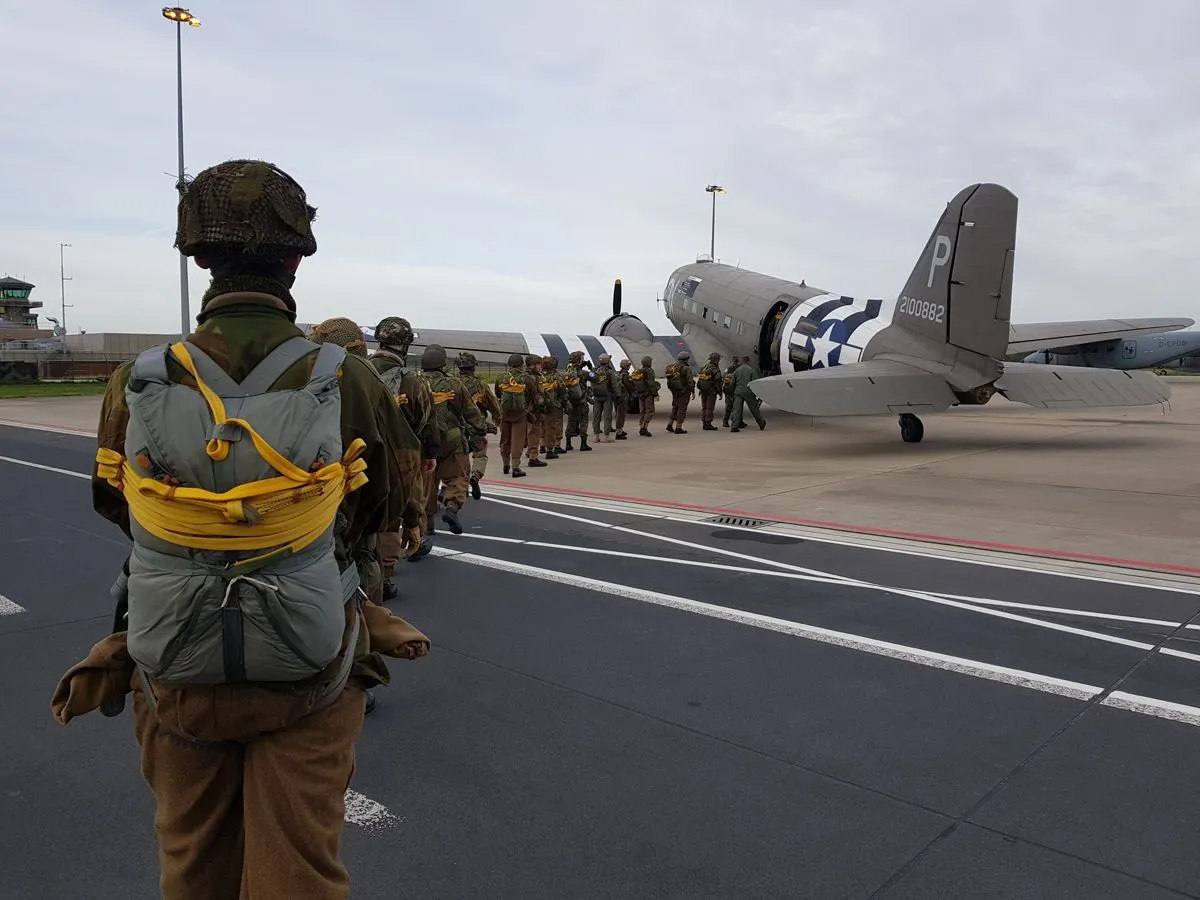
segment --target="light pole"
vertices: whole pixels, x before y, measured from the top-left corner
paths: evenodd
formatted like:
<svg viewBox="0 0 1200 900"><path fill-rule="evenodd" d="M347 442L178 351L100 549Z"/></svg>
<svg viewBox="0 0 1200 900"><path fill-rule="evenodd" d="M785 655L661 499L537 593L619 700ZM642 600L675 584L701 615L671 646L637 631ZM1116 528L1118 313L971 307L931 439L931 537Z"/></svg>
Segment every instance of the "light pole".
<svg viewBox="0 0 1200 900"><path fill-rule="evenodd" d="M186 9L177 7L161 9L163 16L177 25L177 106L178 148L178 186L182 191L184 175L184 136L183 113L182 64L182 25L187 24L192 27L199 27L202 23ZM180 251L181 337L186 337L191 331L191 322L189 304L187 257Z"/></svg>
<svg viewBox="0 0 1200 900"><path fill-rule="evenodd" d="M715 222L716 200L717 194L724 194L728 192L722 187L718 185L709 185L704 189L712 195L712 219L710 245L710 259L715 262Z"/></svg>
<svg viewBox="0 0 1200 900"><path fill-rule="evenodd" d="M62 311L62 320L60 325L63 330L64 338L66 334L66 309L74 307L68 307L65 301L65 282L72 279L65 275L64 248L73 246L70 243L60 243L60 288Z"/></svg>

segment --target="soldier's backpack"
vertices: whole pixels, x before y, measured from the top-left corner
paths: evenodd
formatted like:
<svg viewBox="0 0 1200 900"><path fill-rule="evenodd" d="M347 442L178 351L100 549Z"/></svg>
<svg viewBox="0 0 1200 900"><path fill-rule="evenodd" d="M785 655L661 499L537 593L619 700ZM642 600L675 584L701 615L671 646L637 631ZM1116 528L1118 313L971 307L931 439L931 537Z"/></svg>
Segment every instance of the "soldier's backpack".
<svg viewBox="0 0 1200 900"><path fill-rule="evenodd" d="M354 564L341 571L335 554L341 498L366 482L362 439L342 448L340 374L346 351L333 344L317 345L297 336L277 347L238 384L196 346L186 342L146 350L132 364L125 395L129 411L124 456L104 447L97 453L98 474L122 492L129 504L133 548L128 569L128 651L144 675L166 683L195 685L247 682L295 682L320 674L338 659L352 603L350 648L341 658L319 703L336 700L349 676L359 629L359 579ZM308 382L294 389L269 390L294 364L315 356ZM167 361L174 359L195 380L195 387L170 381Z"/></svg>
<svg viewBox="0 0 1200 900"><path fill-rule="evenodd" d="M598 400L607 400L611 396L612 390L612 381L611 383L612 370L601 364L595 371L595 379L592 385L593 395Z"/></svg>
<svg viewBox="0 0 1200 900"><path fill-rule="evenodd" d="M422 371L419 376L429 391L433 405L433 413L436 418L442 437L442 454L457 452L466 452L468 445L466 435L465 423L457 410L449 401L454 400L462 385L444 373Z"/></svg>
<svg viewBox="0 0 1200 900"><path fill-rule="evenodd" d="M392 367L381 373L379 373L381 378L401 406L407 405L408 399L402 391L402 383L409 371L407 367L403 365L398 365Z"/></svg>
<svg viewBox="0 0 1200 900"><path fill-rule="evenodd" d="M683 391L686 387L683 377L683 365L680 363L672 363L666 367L665 372L668 389L672 391Z"/></svg>
<svg viewBox="0 0 1200 900"><path fill-rule="evenodd" d="M724 374L723 381L724 393L732 393L734 389L734 385L735 379L733 371L728 371Z"/></svg>
<svg viewBox="0 0 1200 900"><path fill-rule="evenodd" d="M502 375L497 383L500 388L500 408L503 413L519 413L524 414L528 408L528 402L525 394L527 386L522 375L509 370Z"/></svg>
<svg viewBox="0 0 1200 900"><path fill-rule="evenodd" d="M716 392L717 386L713 378L712 372L706 368L700 371L696 377L697 388L702 395L708 395Z"/></svg>

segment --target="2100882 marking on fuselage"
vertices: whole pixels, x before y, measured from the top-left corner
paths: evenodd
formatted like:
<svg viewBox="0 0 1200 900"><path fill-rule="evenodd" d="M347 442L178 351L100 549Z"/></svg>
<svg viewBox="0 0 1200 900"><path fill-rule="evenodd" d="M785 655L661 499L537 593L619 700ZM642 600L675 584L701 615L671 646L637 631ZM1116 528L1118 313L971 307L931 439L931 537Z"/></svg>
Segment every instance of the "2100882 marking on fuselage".
<svg viewBox="0 0 1200 900"><path fill-rule="evenodd" d="M923 300L913 297L902 295L898 305L898 311L906 315L939 323L943 322L946 309L945 305Z"/></svg>

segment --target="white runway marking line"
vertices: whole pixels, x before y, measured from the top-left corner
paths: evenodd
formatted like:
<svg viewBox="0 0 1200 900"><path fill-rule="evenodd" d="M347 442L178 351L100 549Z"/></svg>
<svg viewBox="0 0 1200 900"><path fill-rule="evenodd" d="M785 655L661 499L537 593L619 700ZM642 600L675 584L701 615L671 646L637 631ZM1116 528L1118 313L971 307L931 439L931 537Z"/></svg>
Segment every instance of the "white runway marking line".
<svg viewBox="0 0 1200 900"><path fill-rule="evenodd" d="M819 583L848 584L842 576L823 578L786 572L630 552L472 533L467 532L462 537L557 550L564 550L596 555L602 555L710 569ZM1164 620L1085 610L1029 604L937 592L927 592L932 596L986 606L999 606L1037 612L1043 612L1157 626L1174 629L1183 623ZM1186 624L1185 629L1200 630L1200 625ZM1183 651L1170 651L1177 654Z"/></svg>
<svg viewBox="0 0 1200 900"><path fill-rule="evenodd" d="M91 474L85 474L45 465L25 460L18 459L5 456L0 456L0 462L4 462L27 467L51 472L68 476L90 480Z"/></svg>
<svg viewBox="0 0 1200 900"><path fill-rule="evenodd" d="M402 821L381 804L354 790L347 790L345 797L345 821L359 826L368 831L380 831L394 827Z"/></svg>
<svg viewBox="0 0 1200 900"><path fill-rule="evenodd" d="M614 501L580 495L566 494L547 496L536 490L498 484L493 490L529 501L577 508L584 503L590 503L602 510L684 524L785 537L798 537L814 542L986 567L1145 589L1200 595L1200 587L1191 588L1172 583L1149 581L1133 581L1104 574L1061 570L1052 566L1058 564L1098 567L1096 563L1073 559L1030 557L1030 563L1021 564L1011 561L1011 552L979 547L935 544L914 539L872 535L868 533L857 535L836 535L828 528L781 522L774 528L754 528L732 525L720 525L706 520L720 511L698 511L690 518L677 508L659 505L651 501L635 504L644 508L637 511L634 501ZM1140 572L1146 579L1195 577L1184 574L1147 570ZM984 559L969 554L986 554L992 558ZM648 513L645 508L659 511ZM763 518L770 519L770 514L764 514Z"/></svg>
<svg viewBox="0 0 1200 900"><path fill-rule="evenodd" d="M435 546L431 555L469 564L653 604L841 647L1083 701L1088 701L1104 691L1101 687L879 640L639 588ZM1114 692L1101 704L1200 727L1200 708L1122 692Z"/></svg>
<svg viewBox="0 0 1200 900"><path fill-rule="evenodd" d="M541 509L509 501L489 498L490 502L592 525L596 527L683 546L703 552L728 556L805 575L814 579L845 586L877 591L968 611L978 614L1017 622L1048 630L1071 634L1093 640L1144 650L1153 649L1153 644L1091 631L1084 629L950 599L925 592L876 584L830 573L719 548L709 547L696 543L550 510ZM1181 655L1183 651L1173 651L1171 655Z"/></svg>
<svg viewBox="0 0 1200 900"><path fill-rule="evenodd" d="M27 611L23 607L3 595L0 595L0 617L16 615Z"/></svg>

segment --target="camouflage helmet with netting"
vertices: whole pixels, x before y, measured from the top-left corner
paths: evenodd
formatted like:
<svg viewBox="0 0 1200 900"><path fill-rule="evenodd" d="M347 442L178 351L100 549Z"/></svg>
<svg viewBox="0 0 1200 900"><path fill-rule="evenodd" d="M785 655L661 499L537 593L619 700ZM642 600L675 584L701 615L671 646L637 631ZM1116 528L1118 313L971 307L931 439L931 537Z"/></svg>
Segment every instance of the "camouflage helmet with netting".
<svg viewBox="0 0 1200 900"><path fill-rule="evenodd" d="M324 321L314 327L310 338L316 343L330 343L343 347L349 352L362 357L367 357L366 344L361 330L357 324L349 318L335 317Z"/></svg>
<svg viewBox="0 0 1200 900"><path fill-rule="evenodd" d="M713 352L709 354L709 360L713 362L719 362L723 356L718 352Z"/></svg>
<svg viewBox="0 0 1200 900"><path fill-rule="evenodd" d="M631 360L627 359L621 359L620 366L622 369L631 367Z"/></svg>
<svg viewBox="0 0 1200 900"><path fill-rule="evenodd" d="M584 352L585 351L577 350L571 353L569 357L570 361L577 364L583 360L585 355Z"/></svg>
<svg viewBox="0 0 1200 900"><path fill-rule="evenodd" d="M239 252L258 257L312 256L318 247L311 227L317 210L308 204L304 190L293 178L273 164L258 160L231 160L203 170L192 179L185 179L177 184L180 195L175 246L186 256Z"/></svg>
<svg viewBox="0 0 1200 900"><path fill-rule="evenodd" d="M514 353L509 356L508 361L508 366L511 368L521 368L525 365L525 360L520 354Z"/></svg>
<svg viewBox="0 0 1200 900"><path fill-rule="evenodd" d="M543 356L542 363L543 367L553 369L557 367L558 363L558 358L552 355Z"/></svg>
<svg viewBox="0 0 1200 900"><path fill-rule="evenodd" d="M477 364L477 360L474 354L468 351L461 351L456 358L456 364L459 369L474 369Z"/></svg>
<svg viewBox="0 0 1200 900"><path fill-rule="evenodd" d="M653 362L653 358L648 355L643 356L641 362L643 367L648 367L652 366Z"/></svg>
<svg viewBox="0 0 1200 900"><path fill-rule="evenodd" d="M690 360L691 356L689 351L684 350L679 353L678 358L681 361L686 360Z"/></svg>
<svg viewBox="0 0 1200 900"><path fill-rule="evenodd" d="M408 320L400 317L390 316L383 319L377 324L374 334L376 342L383 347L407 348L411 343L414 337L414 332Z"/></svg>
<svg viewBox="0 0 1200 900"><path fill-rule="evenodd" d="M525 359L525 363L527 367L540 366L542 361L540 356L532 355L528 355Z"/></svg>

